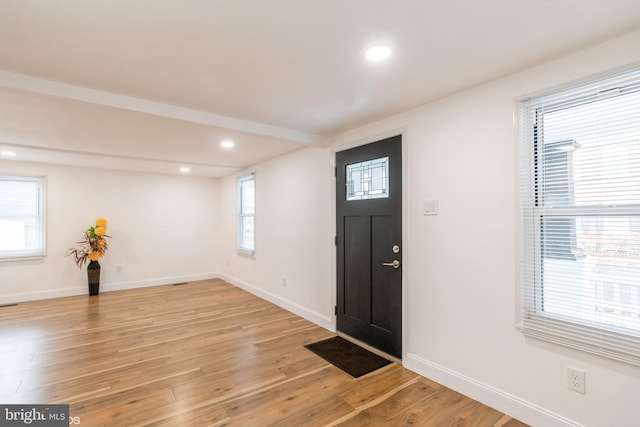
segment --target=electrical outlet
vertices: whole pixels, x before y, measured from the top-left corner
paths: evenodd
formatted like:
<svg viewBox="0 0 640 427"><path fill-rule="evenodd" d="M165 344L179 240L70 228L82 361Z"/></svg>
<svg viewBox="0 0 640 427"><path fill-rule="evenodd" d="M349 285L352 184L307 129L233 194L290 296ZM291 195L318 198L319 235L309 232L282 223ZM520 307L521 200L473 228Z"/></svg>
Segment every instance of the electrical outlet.
<svg viewBox="0 0 640 427"><path fill-rule="evenodd" d="M287 285L287 280L286 278L282 278L281 282L282 286L282 287L286 287Z"/></svg>
<svg viewBox="0 0 640 427"><path fill-rule="evenodd" d="M567 388L582 394L585 394L585 372L577 368L567 367Z"/></svg>

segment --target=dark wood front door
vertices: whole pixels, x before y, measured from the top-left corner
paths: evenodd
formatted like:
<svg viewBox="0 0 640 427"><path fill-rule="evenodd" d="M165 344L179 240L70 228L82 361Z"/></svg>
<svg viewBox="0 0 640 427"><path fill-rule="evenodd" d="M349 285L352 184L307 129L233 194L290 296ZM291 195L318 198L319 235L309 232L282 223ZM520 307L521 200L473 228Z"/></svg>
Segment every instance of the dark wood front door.
<svg viewBox="0 0 640 427"><path fill-rule="evenodd" d="M336 153L337 275L337 330L397 357L401 357L402 353L402 165L401 135Z"/></svg>

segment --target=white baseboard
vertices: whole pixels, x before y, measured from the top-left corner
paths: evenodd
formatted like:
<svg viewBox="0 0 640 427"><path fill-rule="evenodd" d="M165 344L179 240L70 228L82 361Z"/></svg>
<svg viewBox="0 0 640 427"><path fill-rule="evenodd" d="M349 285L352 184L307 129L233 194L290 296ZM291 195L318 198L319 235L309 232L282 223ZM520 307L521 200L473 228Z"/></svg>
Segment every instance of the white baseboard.
<svg viewBox="0 0 640 427"><path fill-rule="evenodd" d="M575 422L501 390L468 377L411 353L407 353L403 361L404 367L434 381L498 410L532 426L551 427L581 427L581 425ZM335 327L330 317L322 315L272 293L263 290L243 281L225 274L219 274L220 278L244 290L273 303L331 331L335 331Z"/></svg>
<svg viewBox="0 0 640 427"><path fill-rule="evenodd" d="M403 362L404 367L421 375L493 408L532 426L557 427L578 427L582 425L501 390L473 379L416 355L407 353Z"/></svg>
<svg viewBox="0 0 640 427"><path fill-rule="evenodd" d="M80 295L84 293L88 295L88 290L86 286L84 287L77 287L57 289L53 290L35 291L2 295L0 297L0 305L17 303L22 302L47 299L70 296Z"/></svg>
<svg viewBox="0 0 640 427"><path fill-rule="evenodd" d="M580 427L580 424L498 389L411 353L407 353L402 361L404 367L421 375L533 426L556 427ZM331 317L313 311L296 303L225 274L217 273L204 273L193 275L166 277L137 281L106 283L100 285L100 292L106 292L194 281L220 278L246 291L281 307L331 331L336 331ZM88 294L87 286L28 292L0 296L0 305L27 301Z"/></svg>
<svg viewBox="0 0 640 427"><path fill-rule="evenodd" d="M268 301L304 318L322 327L331 331L335 331L335 329L331 317L323 315L308 309L296 303L283 298L275 294L263 290L243 281L227 275L225 274L219 274L218 277L250 293Z"/></svg>
<svg viewBox="0 0 640 427"><path fill-rule="evenodd" d="M100 293L122 290L170 284L201 280L214 279L221 276L217 273L204 273L200 274L154 278L145 280L109 283L100 283ZM80 295L88 295L88 288L86 284L84 286L64 288L52 290L24 292L0 296L0 305L29 301Z"/></svg>
<svg viewBox="0 0 640 427"><path fill-rule="evenodd" d="M105 292L138 288L188 282L202 280L216 279L220 277L220 273L201 273L201 274L178 276L174 276L137 281L121 282L109 283L100 285L100 292Z"/></svg>

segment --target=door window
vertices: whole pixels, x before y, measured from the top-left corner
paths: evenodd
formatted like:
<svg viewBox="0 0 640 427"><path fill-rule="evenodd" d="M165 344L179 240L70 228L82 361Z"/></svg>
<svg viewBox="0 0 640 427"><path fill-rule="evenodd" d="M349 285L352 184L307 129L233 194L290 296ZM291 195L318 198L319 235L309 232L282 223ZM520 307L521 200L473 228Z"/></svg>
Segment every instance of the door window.
<svg viewBox="0 0 640 427"><path fill-rule="evenodd" d="M381 198L389 198L389 157L384 157L352 164L346 166L346 188L347 186L346 196L347 200L357 200Z"/></svg>

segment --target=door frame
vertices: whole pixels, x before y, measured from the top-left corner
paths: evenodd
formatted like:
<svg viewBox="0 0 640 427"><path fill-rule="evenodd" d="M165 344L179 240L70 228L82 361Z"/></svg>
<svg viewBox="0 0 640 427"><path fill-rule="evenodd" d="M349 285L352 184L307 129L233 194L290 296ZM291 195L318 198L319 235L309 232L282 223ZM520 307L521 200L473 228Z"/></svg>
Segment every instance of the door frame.
<svg viewBox="0 0 640 427"><path fill-rule="evenodd" d="M332 230L331 243L332 247L331 268L331 305L330 309L331 323L333 332L337 332L337 319L333 308L337 306L337 247L334 239L337 234L336 213L336 181L335 177L336 153L342 151L362 146L395 136L401 135L402 187L402 214L401 218L402 224L403 258L402 279L402 353L400 362L404 362L407 352L407 290L408 286L406 271L407 262L410 258L410 252L407 248L408 192L408 161L407 126L388 130L353 141L333 146L331 152L331 160L330 164L332 180L331 193L331 218Z"/></svg>

